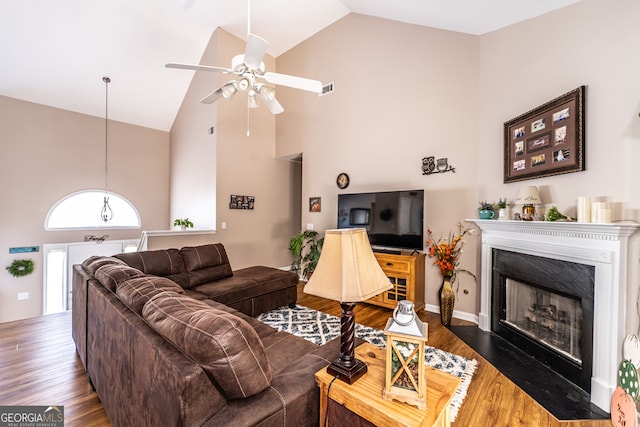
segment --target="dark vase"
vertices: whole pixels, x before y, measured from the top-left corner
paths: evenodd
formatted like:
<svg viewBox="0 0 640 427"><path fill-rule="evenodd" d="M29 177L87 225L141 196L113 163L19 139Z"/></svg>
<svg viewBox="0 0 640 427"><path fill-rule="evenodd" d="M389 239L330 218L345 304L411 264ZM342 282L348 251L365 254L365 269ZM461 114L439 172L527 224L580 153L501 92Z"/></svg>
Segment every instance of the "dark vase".
<svg viewBox="0 0 640 427"><path fill-rule="evenodd" d="M441 323L446 326L450 325L455 302L455 293L452 287L451 281L452 277L451 275L443 275L443 283L440 292L440 305Z"/></svg>

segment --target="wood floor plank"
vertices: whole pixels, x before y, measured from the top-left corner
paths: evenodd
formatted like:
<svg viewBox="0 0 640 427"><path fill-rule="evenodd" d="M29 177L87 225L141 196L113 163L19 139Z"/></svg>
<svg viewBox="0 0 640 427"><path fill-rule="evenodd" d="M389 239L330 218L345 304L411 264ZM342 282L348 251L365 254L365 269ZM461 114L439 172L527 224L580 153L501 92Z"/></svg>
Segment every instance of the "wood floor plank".
<svg viewBox="0 0 640 427"><path fill-rule="evenodd" d="M100 427L111 426L96 393L91 389L71 337L71 317L69 312L1 324L0 325L0 405L42 405L59 404L65 407L65 425L70 427L79 426ZM611 421L575 421L559 422L530 397L441 324L437 313L420 312L420 318L429 324L429 345L469 358L478 360L479 364L470 386L465 401L451 427L612 427ZM356 322L382 330L393 311L359 302L355 308ZM340 305L336 302L304 294L302 285L298 285L298 303L336 316L340 316ZM455 319L454 324L469 324Z"/></svg>

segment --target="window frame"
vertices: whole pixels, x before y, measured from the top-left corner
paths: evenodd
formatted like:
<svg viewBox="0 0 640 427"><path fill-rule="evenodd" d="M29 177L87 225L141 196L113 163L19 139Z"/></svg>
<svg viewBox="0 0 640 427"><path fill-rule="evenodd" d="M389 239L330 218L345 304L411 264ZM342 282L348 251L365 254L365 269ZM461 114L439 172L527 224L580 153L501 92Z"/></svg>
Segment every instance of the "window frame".
<svg viewBox="0 0 640 427"><path fill-rule="evenodd" d="M139 213L134 204L120 194L110 191L106 191L107 196L117 198L124 202L132 209L135 214L137 222L137 225L111 225L108 223L97 223L93 226L89 225L85 225L74 227L51 227L49 223L51 216L58 207L66 201L74 197L88 193L100 193L102 198L105 194L105 190L95 189L89 189L85 190L82 190L68 194L56 201L47 213L44 222L44 227L45 231L85 230L116 229L142 229L142 221ZM96 209L96 218L99 214L99 209Z"/></svg>

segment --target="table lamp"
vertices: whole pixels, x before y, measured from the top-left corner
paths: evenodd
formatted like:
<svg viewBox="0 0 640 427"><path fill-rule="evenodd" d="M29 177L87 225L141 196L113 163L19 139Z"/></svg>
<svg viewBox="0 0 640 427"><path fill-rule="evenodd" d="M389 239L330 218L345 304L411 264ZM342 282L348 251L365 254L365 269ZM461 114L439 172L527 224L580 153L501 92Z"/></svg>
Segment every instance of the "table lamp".
<svg viewBox="0 0 640 427"><path fill-rule="evenodd" d="M304 288L304 292L310 294L329 299L339 301L342 310L341 317L340 357L329 365L327 372L350 384L354 382L367 371L366 365L361 361L355 358L354 346L355 336L355 318L354 311L355 303L366 300L380 293L393 287L389 279L382 270L374 255L365 228L350 229L326 230L323 248L316 268Z"/></svg>
<svg viewBox="0 0 640 427"><path fill-rule="evenodd" d="M542 202L538 193L537 187L533 186L527 186L522 188L521 188L516 199L515 204L523 204L522 211L522 219L528 221L533 221L535 217L535 207L534 205L543 203Z"/></svg>

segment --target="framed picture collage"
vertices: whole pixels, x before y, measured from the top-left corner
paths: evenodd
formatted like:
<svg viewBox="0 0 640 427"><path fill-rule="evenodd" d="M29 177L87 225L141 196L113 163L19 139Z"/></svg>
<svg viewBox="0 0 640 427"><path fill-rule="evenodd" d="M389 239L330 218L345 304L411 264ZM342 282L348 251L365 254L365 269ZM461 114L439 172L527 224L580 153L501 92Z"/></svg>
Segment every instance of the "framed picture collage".
<svg viewBox="0 0 640 427"><path fill-rule="evenodd" d="M585 87L582 86L509 121L504 124L504 183L510 182L581 171L585 170L584 153L584 97Z"/></svg>

